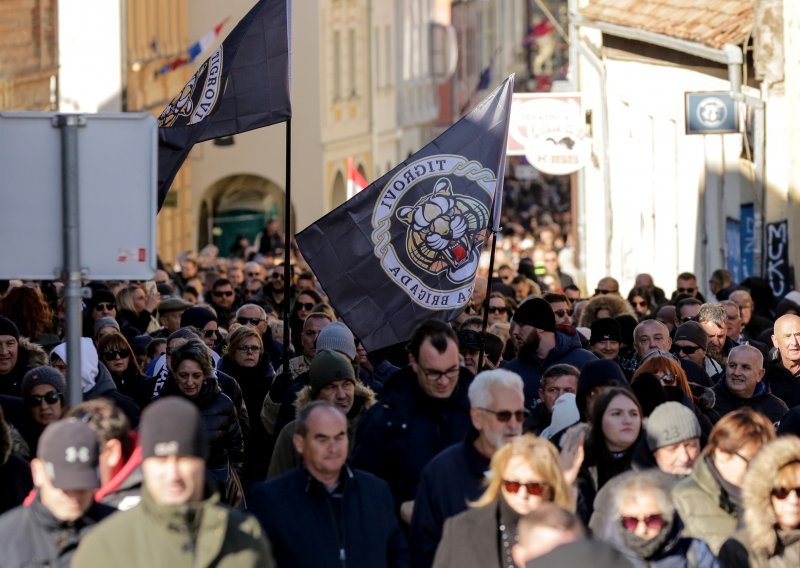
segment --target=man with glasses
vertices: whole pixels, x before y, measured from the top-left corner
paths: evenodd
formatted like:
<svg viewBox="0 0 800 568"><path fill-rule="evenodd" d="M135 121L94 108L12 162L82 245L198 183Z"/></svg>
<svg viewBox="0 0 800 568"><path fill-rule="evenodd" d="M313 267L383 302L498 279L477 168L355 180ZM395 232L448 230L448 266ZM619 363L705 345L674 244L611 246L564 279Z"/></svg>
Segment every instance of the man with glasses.
<svg viewBox="0 0 800 568"><path fill-rule="evenodd" d="M612 277L608 276L603 278L599 281L595 290L594 296L609 294L614 294L620 296L619 291L620 287L618 281Z"/></svg>
<svg viewBox="0 0 800 568"><path fill-rule="evenodd" d="M705 303L705 299L700 292L698 287L696 275L688 272L683 272L678 275L676 285L676 289L672 296L671 301L676 301L679 296L686 297L691 297L696 299L702 303Z"/></svg>
<svg viewBox="0 0 800 568"><path fill-rule="evenodd" d="M678 325L691 321L697 321L697 316L702 305L700 301L694 298L685 298L677 302L676 307L676 317Z"/></svg>
<svg viewBox="0 0 800 568"><path fill-rule="evenodd" d="M573 325L572 318L573 310L569 301L564 294L552 293L547 293L542 296L551 306L556 317L556 325L566 325L571 326Z"/></svg>
<svg viewBox="0 0 800 568"><path fill-rule="evenodd" d="M259 263L251 260L244 265L244 271L245 281L248 282L254 281L262 284L263 286L266 274L266 268Z"/></svg>
<svg viewBox="0 0 800 568"><path fill-rule="evenodd" d="M231 315L240 303L236 293L232 282L226 278L220 278L214 281L211 291L211 299L208 304L213 308L217 315L218 320L227 325Z"/></svg>
<svg viewBox="0 0 800 568"><path fill-rule="evenodd" d="M208 309L203 307L195 306L182 313L180 321L180 327L184 327L191 326L198 330L203 341L209 349L214 350L221 338L219 330L217 317Z"/></svg>
<svg viewBox="0 0 800 568"><path fill-rule="evenodd" d="M294 289L292 284L293 274L293 267L290 267L289 276L290 280L288 290L287 290L285 281L284 266L280 265L272 268L268 275L268 280L262 292L263 295L273 308L279 317L283 318L285 297L287 292L291 300L294 296Z"/></svg>
<svg viewBox="0 0 800 568"><path fill-rule="evenodd" d="M699 383L705 386L712 386L724 377L724 369L719 363L707 356L708 336L700 324L691 320L679 326L675 332L670 351L679 357L681 365L688 376L694 377L693 382ZM703 373L697 372L698 367Z"/></svg>
<svg viewBox="0 0 800 568"><path fill-rule="evenodd" d="M465 439L441 452L423 469L416 495L409 542L413 566L430 566L433 561L444 523L449 518L467 509L467 502L476 500L484 490L485 475L494 452L521 433L525 416L523 386L521 378L515 373L499 369L480 372L472 382L468 391L472 426Z"/></svg>
<svg viewBox="0 0 800 568"><path fill-rule="evenodd" d="M740 308L743 330L742 334L744 339L757 338L763 331L772 327L772 322L766 317L754 313L754 302L749 292L745 290L736 290L730 294L729 299L738 304Z"/></svg>
<svg viewBox="0 0 800 568"><path fill-rule="evenodd" d="M390 377L384 386L380 404L373 406L361 420L358 427L352 461L354 466L371 472L386 480L390 485L396 506L405 522L410 522L419 479L423 468L439 452L463 439L470 426L469 402L467 391L472 374L459 365L458 337L449 325L437 320L426 320L417 327L408 345L409 365Z"/></svg>

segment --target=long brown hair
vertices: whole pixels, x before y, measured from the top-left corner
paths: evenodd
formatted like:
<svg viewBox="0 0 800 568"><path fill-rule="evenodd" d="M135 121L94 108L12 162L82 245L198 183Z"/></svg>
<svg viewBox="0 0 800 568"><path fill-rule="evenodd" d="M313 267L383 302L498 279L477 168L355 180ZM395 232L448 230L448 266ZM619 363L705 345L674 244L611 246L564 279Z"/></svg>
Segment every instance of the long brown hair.
<svg viewBox="0 0 800 568"><path fill-rule="evenodd" d="M131 375L142 376L143 373L137 359L134 351L125 337L122 333L115 332L105 335L99 339L97 346L98 355L101 361L104 361L103 354L106 350L112 350L127 349L130 353L128 366L125 372L126 375Z"/></svg>
<svg viewBox="0 0 800 568"><path fill-rule="evenodd" d="M668 357L660 356L652 356L637 369L632 378L631 384L643 373L649 373L658 376L665 374L670 374L677 378L675 386L681 389L691 400L696 401L698 398L693 396L686 374L678 362Z"/></svg>
<svg viewBox="0 0 800 568"><path fill-rule="evenodd" d="M51 328L53 315L50 307L41 291L38 287L21 286L10 289L0 300L0 314L15 322L22 336L36 338Z"/></svg>

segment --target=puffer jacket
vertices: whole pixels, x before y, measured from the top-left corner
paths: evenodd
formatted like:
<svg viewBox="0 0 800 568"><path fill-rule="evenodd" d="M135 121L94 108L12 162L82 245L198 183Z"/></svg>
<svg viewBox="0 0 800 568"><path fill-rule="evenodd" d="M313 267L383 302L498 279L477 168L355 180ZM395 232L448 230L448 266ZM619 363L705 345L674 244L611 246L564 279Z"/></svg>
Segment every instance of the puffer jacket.
<svg viewBox="0 0 800 568"><path fill-rule="evenodd" d="M752 396L746 399L738 397L730 391L724 378L712 388L716 396L716 400L714 408L721 416L738 409L747 406L765 415L771 422L776 423L788 412L788 408L782 400L772 395L766 382L762 380L758 383Z"/></svg>
<svg viewBox="0 0 800 568"><path fill-rule="evenodd" d="M216 470L226 467L229 463L237 473L241 473L244 459L244 445L236 409L230 398L222 392L215 377L207 377L198 395L193 398L188 398L180 391L174 378L170 375L161 391L160 397L171 396L180 396L187 399L196 404L201 413L209 446L209 454L206 464L209 469Z"/></svg>
<svg viewBox="0 0 800 568"><path fill-rule="evenodd" d="M782 467L790 463L800 461L800 438L793 436L786 436L773 441L764 446L750 464L746 475L743 489L744 519L744 530L735 535L735 540L744 545L738 549L748 551L749 565L754 568L777 567L796 567L800 565L800 526L794 530L782 530L777 527L777 519L771 503L771 492L774 486L777 473ZM721 558L728 558L735 544L728 540L723 548ZM731 560L730 565L745 565L744 561L736 563Z"/></svg>
<svg viewBox="0 0 800 568"><path fill-rule="evenodd" d="M13 369L6 375L0 375L0 394L21 397L21 385L22 379L27 371L33 368L46 365L50 362L47 353L38 345L24 337L20 337L18 341L18 349L17 362Z"/></svg>

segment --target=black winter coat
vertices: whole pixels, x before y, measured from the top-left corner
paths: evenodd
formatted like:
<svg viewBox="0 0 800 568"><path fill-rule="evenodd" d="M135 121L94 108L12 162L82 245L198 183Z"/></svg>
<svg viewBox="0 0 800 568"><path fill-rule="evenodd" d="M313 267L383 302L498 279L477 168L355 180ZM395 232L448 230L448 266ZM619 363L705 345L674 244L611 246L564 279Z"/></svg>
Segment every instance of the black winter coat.
<svg viewBox="0 0 800 568"><path fill-rule="evenodd" d="M379 403L372 407L359 422L352 458L353 467L369 471L387 481L391 489L398 510L401 503L414 499L422 470L431 459L444 449L462 440L471 426L469 411L470 407L467 391L473 375L462 366L457 387L448 399L437 399L427 396L419 385L417 377L410 365L388 379Z"/></svg>
<svg viewBox="0 0 800 568"><path fill-rule="evenodd" d="M722 416L741 407L747 406L765 415L771 422L777 423L789 409L783 401L770 393L766 383L762 380L757 386L753 396L747 399L740 398L734 395L729 389L723 377L713 388L716 398L714 409Z"/></svg>
<svg viewBox="0 0 800 568"><path fill-rule="evenodd" d="M248 500L249 511L257 518L267 534L278 567L293 568L315 568L333 566L344 568L408 567L408 552L405 540L392 509L392 497L385 483L371 474L344 467L338 487L331 493L303 468L297 468L271 481L257 484ZM308 539L302 535L311 535Z"/></svg>
<svg viewBox="0 0 800 568"><path fill-rule="evenodd" d="M790 409L800 404L800 379L785 368L778 353L778 358L765 365L766 372L764 378L770 388L772 394L784 401Z"/></svg>

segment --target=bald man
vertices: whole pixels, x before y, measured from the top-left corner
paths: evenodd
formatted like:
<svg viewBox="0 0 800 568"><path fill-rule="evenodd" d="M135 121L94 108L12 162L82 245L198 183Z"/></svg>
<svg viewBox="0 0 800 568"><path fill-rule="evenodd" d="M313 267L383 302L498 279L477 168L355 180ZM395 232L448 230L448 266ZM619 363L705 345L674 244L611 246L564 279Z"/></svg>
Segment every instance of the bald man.
<svg viewBox="0 0 800 568"><path fill-rule="evenodd" d="M765 381L769 384L773 394L783 400L790 408L800 404L800 317L792 314L787 314L776 320L772 337L772 342L780 355L766 365Z"/></svg>

